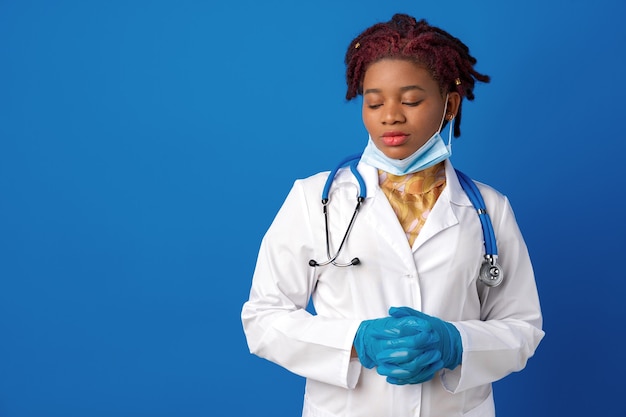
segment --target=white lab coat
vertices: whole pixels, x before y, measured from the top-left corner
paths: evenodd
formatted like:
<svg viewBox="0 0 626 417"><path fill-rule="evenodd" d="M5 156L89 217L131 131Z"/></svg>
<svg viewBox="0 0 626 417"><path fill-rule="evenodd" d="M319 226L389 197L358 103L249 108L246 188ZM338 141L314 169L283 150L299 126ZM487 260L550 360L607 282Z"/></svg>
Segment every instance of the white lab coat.
<svg viewBox="0 0 626 417"><path fill-rule="evenodd" d="M476 211L460 185L450 162L446 161L446 186L412 247L385 195L379 187L376 169L361 162L358 168L366 182L367 196L339 260L345 262L357 256L362 264L345 268L331 266L309 267L310 258L322 262L327 259L324 220L320 198L328 173L321 173L296 182L262 241L249 297L242 310L242 321L250 351L306 378L303 417L322 417L495 416L491 383L523 368L543 337L541 311L532 268L528 253L507 198L486 185L478 184L493 223L505 281L497 288L489 288L478 282L477 277L484 255L483 234ZM361 320L386 317L390 306L408 306L453 323L461 334L463 349L462 364L453 370L443 370L427 383L401 386L390 384L373 369L362 368L351 352L354 337ZM356 204L357 182L347 168L337 174L331 189L329 211L331 250L333 255L345 232ZM311 297L317 314L305 310Z"/></svg>

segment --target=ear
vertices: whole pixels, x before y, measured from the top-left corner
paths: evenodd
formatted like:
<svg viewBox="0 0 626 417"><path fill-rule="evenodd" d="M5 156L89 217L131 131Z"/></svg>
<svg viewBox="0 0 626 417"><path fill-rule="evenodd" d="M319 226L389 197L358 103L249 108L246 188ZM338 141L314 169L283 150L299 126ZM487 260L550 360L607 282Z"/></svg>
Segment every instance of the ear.
<svg viewBox="0 0 626 417"><path fill-rule="evenodd" d="M446 120L450 120L456 116L458 112L460 105L461 101L461 97L459 93L455 92L449 92L448 94L446 116ZM448 115L452 115L453 117L449 119Z"/></svg>

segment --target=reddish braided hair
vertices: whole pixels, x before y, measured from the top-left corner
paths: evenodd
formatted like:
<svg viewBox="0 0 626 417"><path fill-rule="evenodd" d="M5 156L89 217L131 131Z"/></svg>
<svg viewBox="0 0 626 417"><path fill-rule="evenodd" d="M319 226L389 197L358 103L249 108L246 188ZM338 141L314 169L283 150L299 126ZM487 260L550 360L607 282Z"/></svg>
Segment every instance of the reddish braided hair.
<svg viewBox="0 0 626 417"><path fill-rule="evenodd" d="M423 19L419 21L407 14L395 14L390 21L373 25L352 40L345 55L347 91L345 99L350 100L362 93L362 84L365 72L370 64L386 58L410 60L425 67L439 84L442 93L455 92L471 101L475 98L473 91L476 81L489 82L491 77L475 71L474 66L477 61L469 52L469 48L457 38L442 29L430 25ZM461 105L454 121L454 137L460 137Z"/></svg>

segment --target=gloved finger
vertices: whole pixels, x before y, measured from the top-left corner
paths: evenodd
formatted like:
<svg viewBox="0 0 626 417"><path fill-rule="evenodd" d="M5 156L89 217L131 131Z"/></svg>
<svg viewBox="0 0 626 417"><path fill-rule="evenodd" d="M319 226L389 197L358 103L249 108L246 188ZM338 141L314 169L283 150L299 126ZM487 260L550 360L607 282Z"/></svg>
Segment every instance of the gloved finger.
<svg viewBox="0 0 626 417"><path fill-rule="evenodd" d="M377 345L377 352L373 359L377 362L404 363L422 358L421 360L427 360L428 355L423 356L426 351L431 355L435 355L434 351L439 351L436 348L439 342L439 336L435 333L424 333L418 335L395 339L396 340L379 341Z"/></svg>
<svg viewBox="0 0 626 417"><path fill-rule="evenodd" d="M400 385L421 383L432 379L436 372L442 369L444 365L442 360L438 360L420 368L409 369L401 367L396 367L382 366L377 367L377 372L382 375L386 376L389 383Z"/></svg>
<svg viewBox="0 0 626 417"><path fill-rule="evenodd" d="M443 368L443 361L439 360L424 367L415 369L407 369L400 366L393 366L389 365L379 366L376 369L378 374L387 377L392 378L394 383L400 384L405 383L419 383L430 379L437 372Z"/></svg>
<svg viewBox="0 0 626 417"><path fill-rule="evenodd" d="M367 348L367 354L372 363L363 364L367 367L370 368L377 364L376 358L378 354L384 351L407 351L411 350L413 346L412 343L404 338L399 338L397 339L386 339L382 340L376 339L371 339L368 343ZM368 365L373 365L371 366L366 366Z"/></svg>
<svg viewBox="0 0 626 417"><path fill-rule="evenodd" d="M392 376L386 377L387 382L391 384L398 385L417 384L429 381L434 377L435 373L432 373L427 373L421 374L411 378L406 379L400 378L390 377Z"/></svg>
<svg viewBox="0 0 626 417"><path fill-rule="evenodd" d="M424 350L429 349L439 344L440 340L440 335L434 331L430 330L431 331L424 331L412 336L407 336L406 341L414 346L415 349L420 349Z"/></svg>
<svg viewBox="0 0 626 417"><path fill-rule="evenodd" d="M386 318L384 322L384 326L373 326L369 333L374 337L380 339L392 339L406 336L419 334L421 332L432 332L432 325L426 320L412 316L397 317L399 318L391 317Z"/></svg>
<svg viewBox="0 0 626 417"><path fill-rule="evenodd" d="M378 363L382 363L386 362L395 364L406 363L413 361L418 366L422 366L434 359L430 358L436 356L442 356L436 347L439 340L437 334L421 334L419 335L381 342L377 345L378 349L373 359Z"/></svg>
<svg viewBox="0 0 626 417"><path fill-rule="evenodd" d="M400 337L393 339L377 340L378 352L389 350L397 350L397 349L401 350L405 349L405 350L414 348L415 344L413 337Z"/></svg>
<svg viewBox="0 0 626 417"><path fill-rule="evenodd" d="M423 351L407 350L393 350L381 352L376 358L377 366L379 374L384 375L388 375L400 377L408 377L433 364L441 361L441 353L436 349Z"/></svg>
<svg viewBox="0 0 626 417"><path fill-rule="evenodd" d="M425 350L430 349L438 345L439 341L439 334L432 332L420 332L418 334L390 339L375 339L372 343L376 343L376 352L380 352L386 350L400 350L404 349L409 350Z"/></svg>
<svg viewBox="0 0 626 417"><path fill-rule="evenodd" d="M389 376L386 378L387 382L393 384L397 385L416 384L426 382L432 379L436 373L443 365L441 362L441 367L438 367L438 364L434 364L409 378L398 378L393 376Z"/></svg>
<svg viewBox="0 0 626 417"><path fill-rule="evenodd" d="M379 374L388 378L388 382L400 385L411 383L420 383L428 380L432 378L434 374L443 368L443 362L440 360L421 368L417 369L410 372L400 367L394 367L380 366L376 368L378 373Z"/></svg>
<svg viewBox="0 0 626 417"><path fill-rule="evenodd" d="M375 359L379 367L389 366L387 367L397 366L399 367L414 361L426 352L425 350L409 348L400 348L396 349L389 349L381 351L376 355Z"/></svg>
<svg viewBox="0 0 626 417"><path fill-rule="evenodd" d="M390 307L389 311L389 315L396 318L407 317L411 316L420 318L424 318L431 317L424 313L406 306L400 307Z"/></svg>

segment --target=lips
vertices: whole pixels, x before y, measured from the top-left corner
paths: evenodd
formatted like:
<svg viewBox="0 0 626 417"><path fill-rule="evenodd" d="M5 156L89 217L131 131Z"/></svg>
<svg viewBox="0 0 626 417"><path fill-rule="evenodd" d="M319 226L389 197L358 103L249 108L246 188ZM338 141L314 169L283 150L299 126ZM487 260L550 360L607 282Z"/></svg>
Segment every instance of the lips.
<svg viewBox="0 0 626 417"><path fill-rule="evenodd" d="M408 140L409 134L401 131L391 131L389 132L385 132L382 136L382 140L385 145L390 146L399 146L404 144Z"/></svg>

